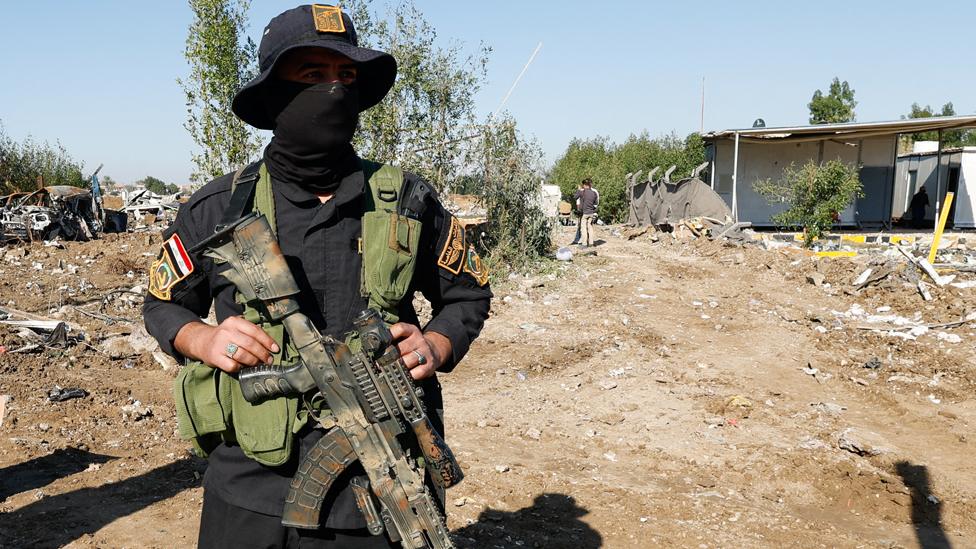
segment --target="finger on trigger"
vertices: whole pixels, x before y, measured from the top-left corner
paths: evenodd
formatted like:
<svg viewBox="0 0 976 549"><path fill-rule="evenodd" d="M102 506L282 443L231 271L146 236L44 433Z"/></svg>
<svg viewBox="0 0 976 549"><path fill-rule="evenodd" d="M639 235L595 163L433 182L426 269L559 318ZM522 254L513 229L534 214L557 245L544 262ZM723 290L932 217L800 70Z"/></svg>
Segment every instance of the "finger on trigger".
<svg viewBox="0 0 976 549"><path fill-rule="evenodd" d="M390 332L394 339L398 339L405 335L406 331L406 324L401 322L395 324L390 327Z"/></svg>

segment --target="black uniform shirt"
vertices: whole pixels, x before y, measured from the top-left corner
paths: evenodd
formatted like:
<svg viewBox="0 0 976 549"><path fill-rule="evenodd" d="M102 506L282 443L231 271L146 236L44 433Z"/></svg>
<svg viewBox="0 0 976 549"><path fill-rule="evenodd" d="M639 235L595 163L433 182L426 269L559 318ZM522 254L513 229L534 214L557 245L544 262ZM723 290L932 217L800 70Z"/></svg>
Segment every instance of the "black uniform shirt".
<svg viewBox="0 0 976 549"><path fill-rule="evenodd" d="M278 242L301 290L298 300L302 310L324 334L339 337L351 329L353 318L368 305L360 291L362 260L357 248L366 189L363 172L357 172L344 178L334 197L323 205L316 196L299 186L276 181L273 185ZM433 317L423 330L441 333L451 341L453 353L438 371L450 371L467 351L488 316L491 293L487 285L480 287L474 277L462 270L456 274L438 265L439 250L449 245L452 222L450 216L431 193L426 205L417 263L410 291L399 306L400 321L419 324L410 298L417 289L432 303ZM265 467L246 457L238 446L223 444L211 453L204 483L206 489L232 505L271 515L280 515L290 479L300 459L322 435L322 430L307 428L300 435L300 450L286 466ZM147 330L156 338L163 350L179 360L184 358L172 347L176 334L186 323L206 317L213 303L218 322L244 311L235 301L235 287L218 273L229 266L215 267L209 258L194 256L194 273L174 287L171 302L148 295L142 311ZM211 234L229 204L232 177L228 174L207 184L182 205L173 225L163 234L166 239L176 232L187 250ZM331 528L359 528L366 527L347 483L351 475L363 473L358 465L337 481L323 506L324 525ZM421 382L431 419L442 432L440 389L436 377ZM427 183L405 172L403 189Z"/></svg>

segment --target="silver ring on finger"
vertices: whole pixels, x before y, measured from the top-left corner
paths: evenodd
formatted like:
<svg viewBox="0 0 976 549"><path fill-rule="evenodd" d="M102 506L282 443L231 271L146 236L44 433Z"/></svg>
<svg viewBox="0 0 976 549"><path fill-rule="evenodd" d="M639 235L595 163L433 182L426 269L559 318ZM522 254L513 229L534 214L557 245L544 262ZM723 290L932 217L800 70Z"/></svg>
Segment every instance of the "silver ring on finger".
<svg viewBox="0 0 976 549"><path fill-rule="evenodd" d="M418 361L418 365L423 365L427 363L427 358L421 353L417 350L413 350L412 352L417 356Z"/></svg>
<svg viewBox="0 0 976 549"><path fill-rule="evenodd" d="M232 343L228 343L225 349L225 356L233 360L235 355L239 348L238 344Z"/></svg>

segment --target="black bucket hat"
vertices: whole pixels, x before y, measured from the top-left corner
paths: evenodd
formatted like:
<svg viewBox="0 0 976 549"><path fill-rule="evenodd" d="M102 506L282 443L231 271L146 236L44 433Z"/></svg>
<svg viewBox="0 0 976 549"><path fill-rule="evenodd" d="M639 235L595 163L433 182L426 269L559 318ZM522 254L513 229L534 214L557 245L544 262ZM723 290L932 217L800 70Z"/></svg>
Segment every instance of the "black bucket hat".
<svg viewBox="0 0 976 549"><path fill-rule="evenodd" d="M259 75L249 82L235 95L232 105L233 112L245 122L260 129L274 129L275 122L269 115L265 106L262 89L273 76L275 65L282 55L291 50L304 47L320 47L342 54L357 63L357 85L359 92L361 112L380 102L391 88L395 80L397 69L396 61L390 54L358 46L358 38L351 18L337 7L325 5L304 5L286 11L273 18L264 29L259 49Z"/></svg>

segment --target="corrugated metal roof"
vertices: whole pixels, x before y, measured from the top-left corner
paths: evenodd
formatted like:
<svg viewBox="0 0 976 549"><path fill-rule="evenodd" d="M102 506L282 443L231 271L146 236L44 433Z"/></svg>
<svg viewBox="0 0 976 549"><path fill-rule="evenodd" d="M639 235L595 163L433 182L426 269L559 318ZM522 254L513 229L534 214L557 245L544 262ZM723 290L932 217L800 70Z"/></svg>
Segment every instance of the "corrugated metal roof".
<svg viewBox="0 0 976 549"><path fill-rule="evenodd" d="M790 141L791 142L860 139L870 137L887 136L906 133L913 133L971 127L976 127L976 114L946 117L935 117L875 122L860 122L783 127L752 128L734 129L705 133L702 137L706 140L714 140L732 138L738 133L741 141L757 143Z"/></svg>

